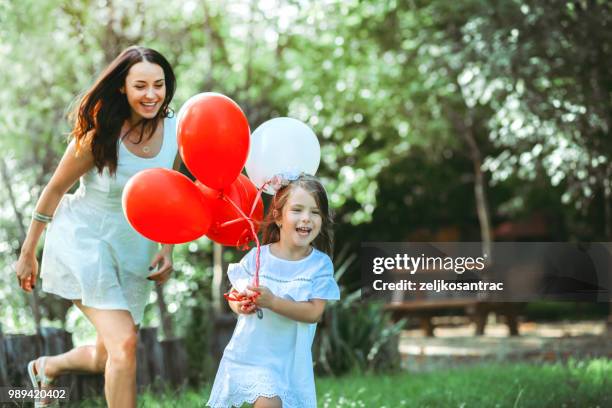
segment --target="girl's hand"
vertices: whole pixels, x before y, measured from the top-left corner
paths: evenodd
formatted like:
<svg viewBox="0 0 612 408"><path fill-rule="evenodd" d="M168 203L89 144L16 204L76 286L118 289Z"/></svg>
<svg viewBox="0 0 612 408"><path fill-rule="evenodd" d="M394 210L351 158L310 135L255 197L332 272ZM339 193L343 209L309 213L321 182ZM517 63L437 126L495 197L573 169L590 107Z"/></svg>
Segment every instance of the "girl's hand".
<svg viewBox="0 0 612 408"><path fill-rule="evenodd" d="M172 256L173 245L163 245L161 250L154 256L149 269L151 271L157 267L158 271L147 277L148 280L156 281L157 285L160 285L166 282L169 278L173 270L173 254Z"/></svg>
<svg viewBox="0 0 612 408"><path fill-rule="evenodd" d="M239 292L233 288L232 288L230 292L230 297L228 298L228 302L230 307L235 313L239 314L243 314L247 315L255 312L257 308L253 301L250 297L254 292L245 290Z"/></svg>
<svg viewBox="0 0 612 408"><path fill-rule="evenodd" d="M19 284L22 289L27 292L31 292L35 287L36 282L38 273L38 262L35 255L29 256L25 255L21 255L18 260L15 266L15 269Z"/></svg>
<svg viewBox="0 0 612 408"><path fill-rule="evenodd" d="M238 304L238 308L237 312L241 314L246 314L244 315L253 314L256 310L256 306L251 300L247 299L246 300L242 300L237 302Z"/></svg>
<svg viewBox="0 0 612 408"><path fill-rule="evenodd" d="M255 286L248 286L247 289L254 292L259 294L254 302L255 305L262 308L267 308L271 309L277 298L267 287L263 286L253 287Z"/></svg>

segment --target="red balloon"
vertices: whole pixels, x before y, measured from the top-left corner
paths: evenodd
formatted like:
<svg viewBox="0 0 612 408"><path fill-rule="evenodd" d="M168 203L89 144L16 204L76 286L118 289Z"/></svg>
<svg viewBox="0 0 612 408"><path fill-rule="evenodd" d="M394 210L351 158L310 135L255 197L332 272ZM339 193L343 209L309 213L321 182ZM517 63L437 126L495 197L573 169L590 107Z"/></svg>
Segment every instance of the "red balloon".
<svg viewBox="0 0 612 408"><path fill-rule="evenodd" d="M225 188L234 182L240 173L247 159L250 141L250 131L246 117L238 105L231 99L221 94L215 93L201 93L189 99L181 110L177 128L179 151L185 164L190 171L200 182L213 189L220 190Z"/></svg>
<svg viewBox="0 0 612 408"><path fill-rule="evenodd" d="M254 239L248 222L244 220L228 225L222 226L226 222L241 218L239 212L229 203L223 199L223 194L235 203L245 215L249 215L258 191L254 184L244 174L240 174L233 184L221 192L212 189L198 182L196 184L202 192L211 210L213 220L207 235L212 240L223 245L234 246L244 246ZM259 197L253 214L251 217L255 222L255 232L259 231L259 225L263 218L263 200Z"/></svg>
<svg viewBox="0 0 612 408"><path fill-rule="evenodd" d="M131 226L142 235L151 240L166 244L176 244L188 242L200 237L208 231L211 223L211 212L201 192L191 180L177 171L161 168L145 169L138 173L128 181L123 191L122 202L124 213Z"/></svg>

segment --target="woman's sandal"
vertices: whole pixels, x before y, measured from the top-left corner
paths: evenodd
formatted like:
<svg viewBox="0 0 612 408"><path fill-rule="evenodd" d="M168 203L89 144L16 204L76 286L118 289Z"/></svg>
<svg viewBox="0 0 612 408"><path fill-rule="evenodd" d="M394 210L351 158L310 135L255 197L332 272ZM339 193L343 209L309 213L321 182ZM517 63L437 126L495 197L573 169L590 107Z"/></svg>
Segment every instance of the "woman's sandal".
<svg viewBox="0 0 612 408"><path fill-rule="evenodd" d="M38 390L47 389L52 385L54 380L49 379L45 374L45 368L47 356L38 358L39 364L38 370L36 371L35 364L37 360L33 360L28 363L27 368L28 374L34 390ZM59 407L59 404L57 400L55 400L44 402L42 398L35 400L34 407L36 408L40 408Z"/></svg>

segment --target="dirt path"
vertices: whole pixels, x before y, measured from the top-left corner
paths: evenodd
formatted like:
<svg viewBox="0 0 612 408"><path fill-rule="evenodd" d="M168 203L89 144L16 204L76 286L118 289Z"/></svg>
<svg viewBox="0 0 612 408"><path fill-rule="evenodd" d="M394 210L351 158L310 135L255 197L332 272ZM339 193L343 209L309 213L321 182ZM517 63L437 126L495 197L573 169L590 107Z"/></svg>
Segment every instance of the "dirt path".
<svg viewBox="0 0 612 408"><path fill-rule="evenodd" d="M508 338L506 326L494 323L488 324L484 336L473 336L473 325L461 325L449 327L437 327L434 338L423 337L421 330L407 330L403 332L400 341L400 350L403 366L409 371L427 371L439 368L445 368L488 361L496 362L513 361L524 361L541 362L564 361L570 358L612 357L612 338L604 336L605 323L598 321L582 321L578 322L546 323L525 322L520 325L521 336Z"/></svg>

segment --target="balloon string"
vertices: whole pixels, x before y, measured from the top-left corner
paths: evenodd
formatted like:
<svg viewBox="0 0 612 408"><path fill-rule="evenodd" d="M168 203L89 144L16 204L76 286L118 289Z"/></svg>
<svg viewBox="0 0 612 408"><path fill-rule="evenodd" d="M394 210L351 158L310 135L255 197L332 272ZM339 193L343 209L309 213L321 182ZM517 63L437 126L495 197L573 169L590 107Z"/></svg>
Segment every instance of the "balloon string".
<svg viewBox="0 0 612 408"><path fill-rule="evenodd" d="M256 196L249 214L249 215L251 218L256 208L258 202L261 197L262 193L265 188L270 182L266 182L259 188Z"/></svg>
<svg viewBox="0 0 612 408"><path fill-rule="evenodd" d="M220 191L219 196L232 205L239 214L240 218L225 222L219 226L220 228L240 222L244 220L248 223L253 237L256 242L256 267L254 279L254 286L258 288L259 284L260 254L261 246L254 225L255 221L251 218L256 208L263 191L270 182L266 182L259 188L256 196L248 216L244 213L240 207L228 197ZM232 301L236 301L240 300L234 293L224 294L225 298Z"/></svg>
<svg viewBox="0 0 612 408"><path fill-rule="evenodd" d="M256 263L255 282L255 286L258 287L259 285L260 254L261 248L259 239L255 230L254 225L252 218L251 218L256 208L258 201L260 200L263 189L270 183L266 182L259 188L251 209L248 220L253 236L255 239L257 247L256 252ZM260 316L258 312L258 318ZM234 204L235 208L237 206Z"/></svg>
<svg viewBox="0 0 612 408"><path fill-rule="evenodd" d="M256 242L257 249L256 250L256 267L254 279L254 286L257 287L259 286L259 280L260 258L260 242L257 235L254 224L253 220L244 213L239 206L235 203L229 198L223 194L223 199L230 203L234 208L238 212L242 218L244 220L248 223L253 237Z"/></svg>
<svg viewBox="0 0 612 408"><path fill-rule="evenodd" d="M229 226L244 221L244 218L240 217L233 220L227 221L217 226L219 227L217 228L221 228Z"/></svg>

